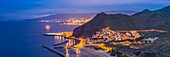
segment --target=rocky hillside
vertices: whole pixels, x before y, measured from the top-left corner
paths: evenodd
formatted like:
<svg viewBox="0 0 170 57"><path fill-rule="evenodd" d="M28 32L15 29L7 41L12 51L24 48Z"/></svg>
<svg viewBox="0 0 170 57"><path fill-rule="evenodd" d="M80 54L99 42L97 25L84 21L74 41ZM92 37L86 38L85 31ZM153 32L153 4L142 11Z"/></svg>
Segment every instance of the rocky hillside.
<svg viewBox="0 0 170 57"><path fill-rule="evenodd" d="M161 29L170 31L170 6L166 6L168 7L165 7L161 9L153 11L151 11L147 9L146 9L141 12L139 12L135 14L130 16L125 14L110 14L100 13L95 16L90 22L85 23L85 24L74 29L73 37L74 36L78 37L82 36L87 37L91 36L96 33L95 32L100 30L101 29L105 27L109 27L113 30L124 30L141 29Z"/></svg>

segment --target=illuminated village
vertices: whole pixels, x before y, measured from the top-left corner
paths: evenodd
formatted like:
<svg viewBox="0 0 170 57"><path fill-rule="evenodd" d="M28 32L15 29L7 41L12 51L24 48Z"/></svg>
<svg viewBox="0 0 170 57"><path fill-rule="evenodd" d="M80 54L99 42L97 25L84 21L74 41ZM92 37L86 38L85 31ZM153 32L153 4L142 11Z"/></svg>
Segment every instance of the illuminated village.
<svg viewBox="0 0 170 57"><path fill-rule="evenodd" d="M75 38L76 37L72 36L72 32L68 32L52 33L47 33L44 35L50 36L54 36L55 39L59 39L62 43L58 44L54 44L54 50L59 50L57 51L63 53L61 54L67 57L82 57L86 55L84 53L90 54L91 56L108 57L124 57L122 56L133 57L138 56L140 55L133 52L139 51L137 53L147 52L143 50L140 50L144 48L144 47L151 46L157 39L158 41L158 37L150 38L142 37L145 36L141 33L139 32L152 32L165 33L168 31L152 29L150 30L112 30L108 27L102 29L101 30L96 32L96 34L91 37L87 37L86 39L85 37ZM46 26L46 29L49 30L50 28L50 26ZM65 44L66 42L66 45L65 46L61 46L59 45ZM95 54L93 54L89 52L93 52ZM75 53L75 55L71 54L74 53ZM46 46L45 48L47 48ZM58 43L58 40L57 41ZM64 52L61 52L62 51ZM98 54L99 53L101 54Z"/></svg>

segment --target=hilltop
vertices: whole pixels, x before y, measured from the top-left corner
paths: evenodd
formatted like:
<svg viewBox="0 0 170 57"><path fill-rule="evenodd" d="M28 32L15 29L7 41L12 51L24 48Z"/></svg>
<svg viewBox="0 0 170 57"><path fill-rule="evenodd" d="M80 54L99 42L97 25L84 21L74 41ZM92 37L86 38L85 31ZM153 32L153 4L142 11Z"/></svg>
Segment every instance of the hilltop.
<svg viewBox="0 0 170 57"><path fill-rule="evenodd" d="M146 29L160 29L170 31L170 6L166 6L168 7L164 7L164 8L152 11L151 11L148 9L146 9L140 12L138 12L132 15L123 14L119 13L121 14L107 14L103 12L96 15L92 20L88 22L83 25L76 28L74 30L73 36L79 37L81 36L85 37L89 37L93 35L97 31L101 30L102 28L109 27L113 30L129 30ZM164 34L163 36L165 36Z"/></svg>

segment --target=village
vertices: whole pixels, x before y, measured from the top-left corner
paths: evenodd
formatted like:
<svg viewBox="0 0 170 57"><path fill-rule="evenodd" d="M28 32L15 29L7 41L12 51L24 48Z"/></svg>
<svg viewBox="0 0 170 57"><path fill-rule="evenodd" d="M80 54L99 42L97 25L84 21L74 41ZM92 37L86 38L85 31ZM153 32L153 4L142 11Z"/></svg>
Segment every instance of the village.
<svg viewBox="0 0 170 57"><path fill-rule="evenodd" d="M145 35L140 32L146 32L144 33L150 32L165 33L168 31L152 29L148 30L113 30L108 27L101 29L100 31L96 31L96 35L95 33L92 37L83 38L85 37L74 38L76 37L72 36L72 32L68 32L52 33L45 33L46 36L54 36L56 40L57 39L61 39L56 41L58 42L59 41L63 43L58 44L54 44L55 49L57 49L62 46L57 46L63 44L67 43L66 44L66 45L62 47L65 49L64 53L66 57L70 57L68 56L71 55L69 52L70 49L72 49L76 51L75 53L80 56L84 56L85 55L81 53L88 53L86 52L81 50L90 50L88 51L89 53L91 49L92 50L94 50L95 54L91 54L91 56L96 56L96 51L100 51L100 53L105 55L106 56L116 56L114 57L127 56L131 57L140 56L138 55L146 52L146 51L142 49L152 45L153 44L160 39L158 38L160 37L144 37ZM46 26L46 29L49 30L50 28L50 26ZM65 39L67 40L64 40Z"/></svg>

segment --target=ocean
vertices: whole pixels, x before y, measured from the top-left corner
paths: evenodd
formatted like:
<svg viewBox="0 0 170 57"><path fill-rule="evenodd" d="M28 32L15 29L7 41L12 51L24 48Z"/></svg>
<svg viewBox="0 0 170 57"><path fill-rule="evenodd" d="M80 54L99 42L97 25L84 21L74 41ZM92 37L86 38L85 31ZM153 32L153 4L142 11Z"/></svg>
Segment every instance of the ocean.
<svg viewBox="0 0 170 57"><path fill-rule="evenodd" d="M0 22L0 57L59 57L58 55L42 47L43 46L51 46L53 45L55 41L54 42L54 37L50 36L44 36L43 34L47 32L57 32L70 31L74 31L72 30L78 26L61 25L59 24L61 23L48 23L32 22L26 22L22 21L24 22L17 21L19 22L13 21L3 21L5 22ZM51 26L50 30L46 30L45 26L47 25Z"/></svg>

